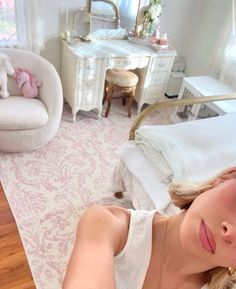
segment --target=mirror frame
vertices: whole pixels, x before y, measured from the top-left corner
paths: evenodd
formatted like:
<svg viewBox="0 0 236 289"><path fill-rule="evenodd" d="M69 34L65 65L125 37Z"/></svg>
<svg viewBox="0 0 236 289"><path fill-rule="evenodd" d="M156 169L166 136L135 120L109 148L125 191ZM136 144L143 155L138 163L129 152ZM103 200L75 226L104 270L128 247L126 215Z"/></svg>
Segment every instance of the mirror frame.
<svg viewBox="0 0 236 289"><path fill-rule="evenodd" d="M87 41L85 42L91 41L90 37L91 25L91 14L86 10L88 9L84 10L79 9L74 12L72 18L70 33L70 40L69 38L70 43L76 44L82 41ZM84 33L79 33L76 28L76 17L81 18L81 16L87 17L87 21L85 23L81 23L87 28L84 29Z"/></svg>
<svg viewBox="0 0 236 289"><path fill-rule="evenodd" d="M139 2L137 10L135 23L134 32L134 36L137 37L139 32L138 29L139 21L140 15L139 17L140 10L141 0L139 0Z"/></svg>
<svg viewBox="0 0 236 289"><path fill-rule="evenodd" d="M92 2L100 1L103 2L107 3L111 5L115 13L116 17L115 27L117 30L120 26L120 11L118 6L115 1L111 0L87 0L87 9L91 16L92 16Z"/></svg>

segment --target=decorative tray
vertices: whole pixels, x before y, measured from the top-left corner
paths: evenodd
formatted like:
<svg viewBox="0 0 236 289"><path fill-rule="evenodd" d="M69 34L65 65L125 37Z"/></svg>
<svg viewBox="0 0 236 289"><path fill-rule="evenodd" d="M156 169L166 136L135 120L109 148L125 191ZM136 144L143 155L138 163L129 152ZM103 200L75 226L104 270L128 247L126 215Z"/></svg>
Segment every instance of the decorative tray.
<svg viewBox="0 0 236 289"><path fill-rule="evenodd" d="M150 47L152 46L151 37L128 37L128 40L131 41L131 42L136 44L150 46Z"/></svg>
<svg viewBox="0 0 236 289"><path fill-rule="evenodd" d="M164 45L152 44L151 46L154 51L159 52L171 52L175 51L173 48L168 45Z"/></svg>

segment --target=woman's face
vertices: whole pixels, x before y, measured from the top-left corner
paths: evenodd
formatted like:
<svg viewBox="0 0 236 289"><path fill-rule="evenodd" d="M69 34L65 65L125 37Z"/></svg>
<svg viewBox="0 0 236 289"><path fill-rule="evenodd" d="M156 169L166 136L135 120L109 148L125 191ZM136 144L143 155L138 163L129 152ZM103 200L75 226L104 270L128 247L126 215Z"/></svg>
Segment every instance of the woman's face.
<svg viewBox="0 0 236 289"><path fill-rule="evenodd" d="M192 254L202 258L201 259L207 262L213 267L219 266L236 268L236 179L231 179L219 184L214 188L202 194L196 198L188 210L182 223L180 231L180 237L183 247Z"/></svg>

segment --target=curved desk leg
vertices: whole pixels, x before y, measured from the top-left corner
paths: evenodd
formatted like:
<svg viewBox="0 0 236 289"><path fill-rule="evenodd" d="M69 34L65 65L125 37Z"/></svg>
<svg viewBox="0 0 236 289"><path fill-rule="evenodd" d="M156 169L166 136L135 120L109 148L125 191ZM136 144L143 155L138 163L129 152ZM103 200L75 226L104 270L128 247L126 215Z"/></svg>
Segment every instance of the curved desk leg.
<svg viewBox="0 0 236 289"><path fill-rule="evenodd" d="M141 111L141 109L144 103L143 102L139 102L138 105L138 109L137 113L139 114Z"/></svg>
<svg viewBox="0 0 236 289"><path fill-rule="evenodd" d="M72 110L73 122L74 124L76 121L76 115L78 111L78 110L73 108Z"/></svg>
<svg viewBox="0 0 236 289"><path fill-rule="evenodd" d="M107 95L107 99L108 103L107 108L105 113L105 117L108 117L110 110L111 106L111 102L113 91L113 90L112 86L108 86Z"/></svg>
<svg viewBox="0 0 236 289"><path fill-rule="evenodd" d="M128 116L130 119L131 115L131 109L134 96L134 91L130 91L130 93L128 103Z"/></svg>
<svg viewBox="0 0 236 289"><path fill-rule="evenodd" d="M102 114L102 107L99 107L97 110L97 118L100 119Z"/></svg>

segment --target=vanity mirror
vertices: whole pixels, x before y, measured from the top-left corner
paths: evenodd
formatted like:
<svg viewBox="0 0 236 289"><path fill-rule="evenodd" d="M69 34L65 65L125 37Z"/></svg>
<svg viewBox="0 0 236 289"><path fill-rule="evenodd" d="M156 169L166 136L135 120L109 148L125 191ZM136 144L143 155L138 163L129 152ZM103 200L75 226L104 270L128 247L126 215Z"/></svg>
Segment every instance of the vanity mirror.
<svg viewBox="0 0 236 289"><path fill-rule="evenodd" d="M73 44L80 43L78 42L85 41L91 41L90 35L91 27L91 18L90 13L86 10L78 10L74 12L72 19L71 28L70 37L69 41Z"/></svg>
<svg viewBox="0 0 236 289"><path fill-rule="evenodd" d="M127 38L127 31L129 31L129 35L133 40L137 42L138 38L145 38L153 34L154 30L158 27L158 18L161 12L161 7L160 0L132 0L128 1L122 0L87 0L87 7L83 10L77 10L73 15L69 41L74 44L84 41L90 41L91 39L123 39Z"/></svg>
<svg viewBox="0 0 236 289"><path fill-rule="evenodd" d="M123 0L88 0L88 11L91 15L91 31L93 32L99 29L115 29L120 28L127 29L132 34L138 37L148 36L152 34L154 30L158 25L158 18L161 13L161 0L129 0L131 1Z"/></svg>
<svg viewBox="0 0 236 289"><path fill-rule="evenodd" d="M118 3L118 1L114 0L87 0L89 1L88 6L88 11L91 15L91 32L95 31L99 29L116 29L120 28L120 11Z"/></svg>
<svg viewBox="0 0 236 289"><path fill-rule="evenodd" d="M160 28L159 25L159 17L161 14L162 7L161 6L161 0L139 0L136 19L134 31L134 36L137 37L146 37L151 36L156 33L156 29L158 32Z"/></svg>

